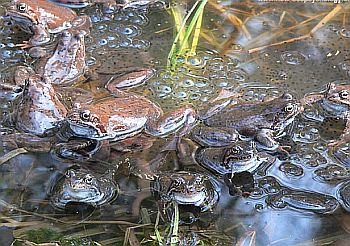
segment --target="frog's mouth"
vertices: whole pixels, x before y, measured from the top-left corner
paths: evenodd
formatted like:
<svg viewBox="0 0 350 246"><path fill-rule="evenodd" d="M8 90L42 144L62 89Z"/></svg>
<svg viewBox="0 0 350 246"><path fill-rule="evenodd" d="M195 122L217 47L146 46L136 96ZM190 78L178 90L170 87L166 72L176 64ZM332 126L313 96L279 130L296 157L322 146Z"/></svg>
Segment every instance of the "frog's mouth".
<svg viewBox="0 0 350 246"><path fill-rule="evenodd" d="M203 188L199 191L188 192L174 191L173 192L173 197L179 204L184 205L190 205L199 206L204 203L204 202L206 198L206 193Z"/></svg>

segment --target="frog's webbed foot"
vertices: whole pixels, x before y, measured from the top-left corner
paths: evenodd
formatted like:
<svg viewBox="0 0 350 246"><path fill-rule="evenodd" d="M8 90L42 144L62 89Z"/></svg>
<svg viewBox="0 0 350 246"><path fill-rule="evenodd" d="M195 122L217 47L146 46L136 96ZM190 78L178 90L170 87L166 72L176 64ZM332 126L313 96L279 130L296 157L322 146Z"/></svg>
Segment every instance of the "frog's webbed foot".
<svg viewBox="0 0 350 246"><path fill-rule="evenodd" d="M288 145L283 146L279 145L278 148L278 150L287 154L288 156L289 154L290 153L286 150L284 149L286 148L291 149L291 146L286 146Z"/></svg>

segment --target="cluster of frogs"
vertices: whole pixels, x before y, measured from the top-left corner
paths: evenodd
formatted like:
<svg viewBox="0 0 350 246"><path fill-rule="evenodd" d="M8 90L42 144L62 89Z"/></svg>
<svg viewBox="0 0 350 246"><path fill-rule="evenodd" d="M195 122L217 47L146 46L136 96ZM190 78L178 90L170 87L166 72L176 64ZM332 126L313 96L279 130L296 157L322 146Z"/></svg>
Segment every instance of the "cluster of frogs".
<svg viewBox="0 0 350 246"><path fill-rule="evenodd" d="M101 74L95 71L89 71L85 62L85 38L88 34L91 22L89 16L79 16L69 8L55 3L42 0L12 0L6 7L6 15L24 31L33 35L26 43L17 45L30 49L29 54L37 60L32 67L16 66L14 73L14 83L0 83L1 90L9 90L21 95L13 112L2 119L2 125L11 126L13 133L1 136L5 149L24 148L30 151L51 152L59 157L82 163L92 160L107 160L112 147L122 153L142 150L151 146L152 138L173 135L173 139L161 149L160 153L167 152L172 148L181 153L181 140L183 136L188 135L201 146L194 152L196 162L220 177L246 171L253 172L260 169L262 165L274 163L275 157L267 153L279 152L288 154L288 146L281 145L277 140L284 131L303 110L305 103L318 103L336 112L347 121L346 128L339 138L329 144L336 145L350 141L349 96L350 85L339 85L330 83L325 94L310 97L303 101L299 100L288 93L260 102L253 102L238 100L240 95L224 90L204 106L196 109L189 107L179 108L165 115L158 104L143 96L124 90L131 87L140 86L155 73L154 69L144 68L134 68L116 72L105 82L105 88L111 96L100 99L91 92L74 86L89 80L99 80ZM214 207L219 199L219 192L212 176L193 171L161 172L147 170L143 165L128 165L130 175L154 181L153 187L164 201L176 200L181 205L193 205L199 207L202 212ZM114 200L118 193L118 186L115 181L104 176L97 177L81 163L79 168L70 168L55 185L50 192L51 203L56 207L62 209L70 202L81 202L96 205L100 205ZM46 52L40 47L50 41L51 33L61 33L53 52ZM115 1L101 1L109 9L116 7ZM77 7L85 4L76 2ZM155 160L156 165L162 161Z"/></svg>

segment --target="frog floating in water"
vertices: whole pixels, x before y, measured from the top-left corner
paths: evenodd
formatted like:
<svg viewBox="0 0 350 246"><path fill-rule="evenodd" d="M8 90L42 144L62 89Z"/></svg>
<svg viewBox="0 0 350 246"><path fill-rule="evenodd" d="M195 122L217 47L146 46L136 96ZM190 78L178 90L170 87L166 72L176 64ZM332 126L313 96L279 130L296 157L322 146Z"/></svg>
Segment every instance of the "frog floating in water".
<svg viewBox="0 0 350 246"><path fill-rule="evenodd" d="M167 115L163 116L163 110L153 102L143 96L120 90L119 88L124 87L131 83L133 84L134 80L121 79L108 84L108 90L117 98L108 98L104 100L100 100L90 104L75 103L72 108L68 113L66 119L74 135L99 140L106 139L115 140L115 141L136 135L145 129L147 133L155 136L164 135L172 132L183 126L183 128L177 133L181 136L187 133L191 128L195 121L195 112L191 107L186 107L175 110Z"/></svg>
<svg viewBox="0 0 350 246"><path fill-rule="evenodd" d="M327 89L324 95L311 95L306 97L304 101L311 103L319 103L326 113L327 114L344 119L346 123L346 127L341 135L338 140L332 140L328 145L337 146L343 143L350 142L350 96L349 94L350 90L350 84L343 85L339 85L333 82L327 83Z"/></svg>
<svg viewBox="0 0 350 246"><path fill-rule="evenodd" d="M100 178L97 177L87 170L81 169L74 169L70 168L72 169L67 170L66 174L64 175L54 183L49 192L50 198L50 203L55 207L59 209L64 209L66 204L70 202L75 202L86 203L95 206L100 205L114 201L117 197L119 192L119 187L111 178L107 177L106 178L107 174Z"/></svg>
<svg viewBox="0 0 350 246"><path fill-rule="evenodd" d="M18 24L23 31L34 34L34 36L29 40L27 44L19 45L24 47L35 46L47 43L50 39L50 33L58 33L69 28L84 25L86 20L89 17L77 17L76 13L69 8L58 5L54 3L41 0L12 0L6 7L6 15L8 16Z"/></svg>
<svg viewBox="0 0 350 246"><path fill-rule="evenodd" d="M286 93L280 97L264 102L251 102L233 103L232 99L228 99L220 100L208 110L198 113L198 116L205 126L199 131L193 130L194 134L191 135L194 140L207 146L212 145L202 138L203 134L210 136L211 142L217 138L220 144L214 146L226 146L237 140L237 135L242 138L255 139L263 148L271 150L279 149L286 152L278 143L274 138L281 134L285 127L292 123L296 115L303 111L303 107L298 100L293 98L291 94ZM225 131L225 134L217 134L219 128L221 132Z"/></svg>
<svg viewBox="0 0 350 246"><path fill-rule="evenodd" d="M223 175L227 173L233 174L239 172L247 171L251 172L255 170L262 171L275 162L276 158L263 152L258 152L255 145L255 141L238 141L226 147L206 147L197 149L195 156L197 162L204 167L219 174ZM264 168L258 168L263 164L264 162Z"/></svg>

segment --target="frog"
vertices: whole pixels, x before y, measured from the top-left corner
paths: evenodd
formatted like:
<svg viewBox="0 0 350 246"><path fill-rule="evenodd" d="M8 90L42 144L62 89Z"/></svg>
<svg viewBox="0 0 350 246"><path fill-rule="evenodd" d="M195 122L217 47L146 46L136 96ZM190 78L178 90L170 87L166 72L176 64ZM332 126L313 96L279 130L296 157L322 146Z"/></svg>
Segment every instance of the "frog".
<svg viewBox="0 0 350 246"><path fill-rule="evenodd" d="M49 76L51 79L52 84L60 86L67 86L78 80L86 71L85 54L85 47L84 36L80 30L71 29L63 31L58 41L56 46L52 52L44 55L40 55L38 60L34 63L34 69L36 73Z"/></svg>
<svg viewBox="0 0 350 246"><path fill-rule="evenodd" d="M285 127L292 123L296 116L303 111L303 107L300 101L287 92L279 97L274 98L261 102L236 101L229 98L221 98L216 102L207 110L203 112L197 112L197 118L203 124L196 126L203 128L199 131L193 130L194 134L190 135L195 141L203 146L209 146L212 144L201 137L203 132L212 141L218 142L215 146L226 146L234 142L238 139L245 140L253 139L258 143L260 148L267 150L274 151L279 150L288 153L284 148L290 146L280 146L275 138L281 135ZM217 134L219 128L220 132L226 130L224 134ZM224 135L224 139L220 139L220 135Z"/></svg>
<svg viewBox="0 0 350 246"><path fill-rule="evenodd" d="M123 76L122 80L114 80L106 85L107 88L113 97L104 98L100 100L96 100L92 103L88 104L75 103L71 109L67 112L66 120L73 135L99 140L108 139L111 141L116 141L134 136L143 131L150 135L158 137L167 135L176 131L179 138L188 133L195 123L195 110L187 106L175 110L163 116L163 110L154 102L141 95L121 89L135 83L134 79L128 79L124 77L132 78L135 76L129 74Z"/></svg>
<svg viewBox="0 0 350 246"><path fill-rule="evenodd" d="M316 103L320 105L326 116L335 117L339 118L344 119L346 125L342 133L339 138L335 140L331 140L328 144L330 146L335 147L343 143L350 143L350 98L349 94L350 90L350 84L336 84L335 82L331 82L327 84L326 91L324 94L318 94L306 96L304 99L305 103Z"/></svg>
<svg viewBox="0 0 350 246"><path fill-rule="evenodd" d="M119 193L119 187L110 176L111 172L107 172L100 177L86 169L80 168L72 168L74 167L68 169L65 173L52 184L48 192L52 206L63 211L68 202L74 202L85 203L93 206L97 206L113 202L117 197Z"/></svg>
<svg viewBox="0 0 350 246"><path fill-rule="evenodd" d="M6 121L15 126L18 131L23 132L42 137L54 135L57 129L59 129L60 125L64 120L67 113L67 109L59 99L52 85L50 78L44 75L35 74L30 76L22 93L20 101L17 107L12 114L10 114Z"/></svg>
<svg viewBox="0 0 350 246"><path fill-rule="evenodd" d="M259 173L265 173L265 171L270 165L276 161L275 157L264 152L258 152L256 148L256 143L251 140L249 141L238 141L234 143L229 146L223 147L202 147L197 149L195 153L195 158L197 162L202 166L220 175L223 175L227 173L232 175L235 173L247 171L250 172L254 172L255 170Z"/></svg>
<svg viewBox="0 0 350 246"><path fill-rule="evenodd" d="M64 30L82 25L88 17L78 17L74 11L66 7L58 5L54 3L42 0L13 0L8 4L6 6L6 16L7 16L18 24L21 29L26 32L35 35L23 44L18 44L24 48L34 46L38 46L46 43L50 41L50 34L60 33Z"/></svg>
<svg viewBox="0 0 350 246"><path fill-rule="evenodd" d="M153 193L159 196L162 201L165 202L165 206L172 201L176 201L180 205L190 205L195 206L200 208L200 212L204 212L213 209L216 205L218 203L220 194L215 180L210 177L209 175L205 175L197 172L185 171L178 171L176 172L165 172L160 175L155 182L151 183L151 188Z"/></svg>

